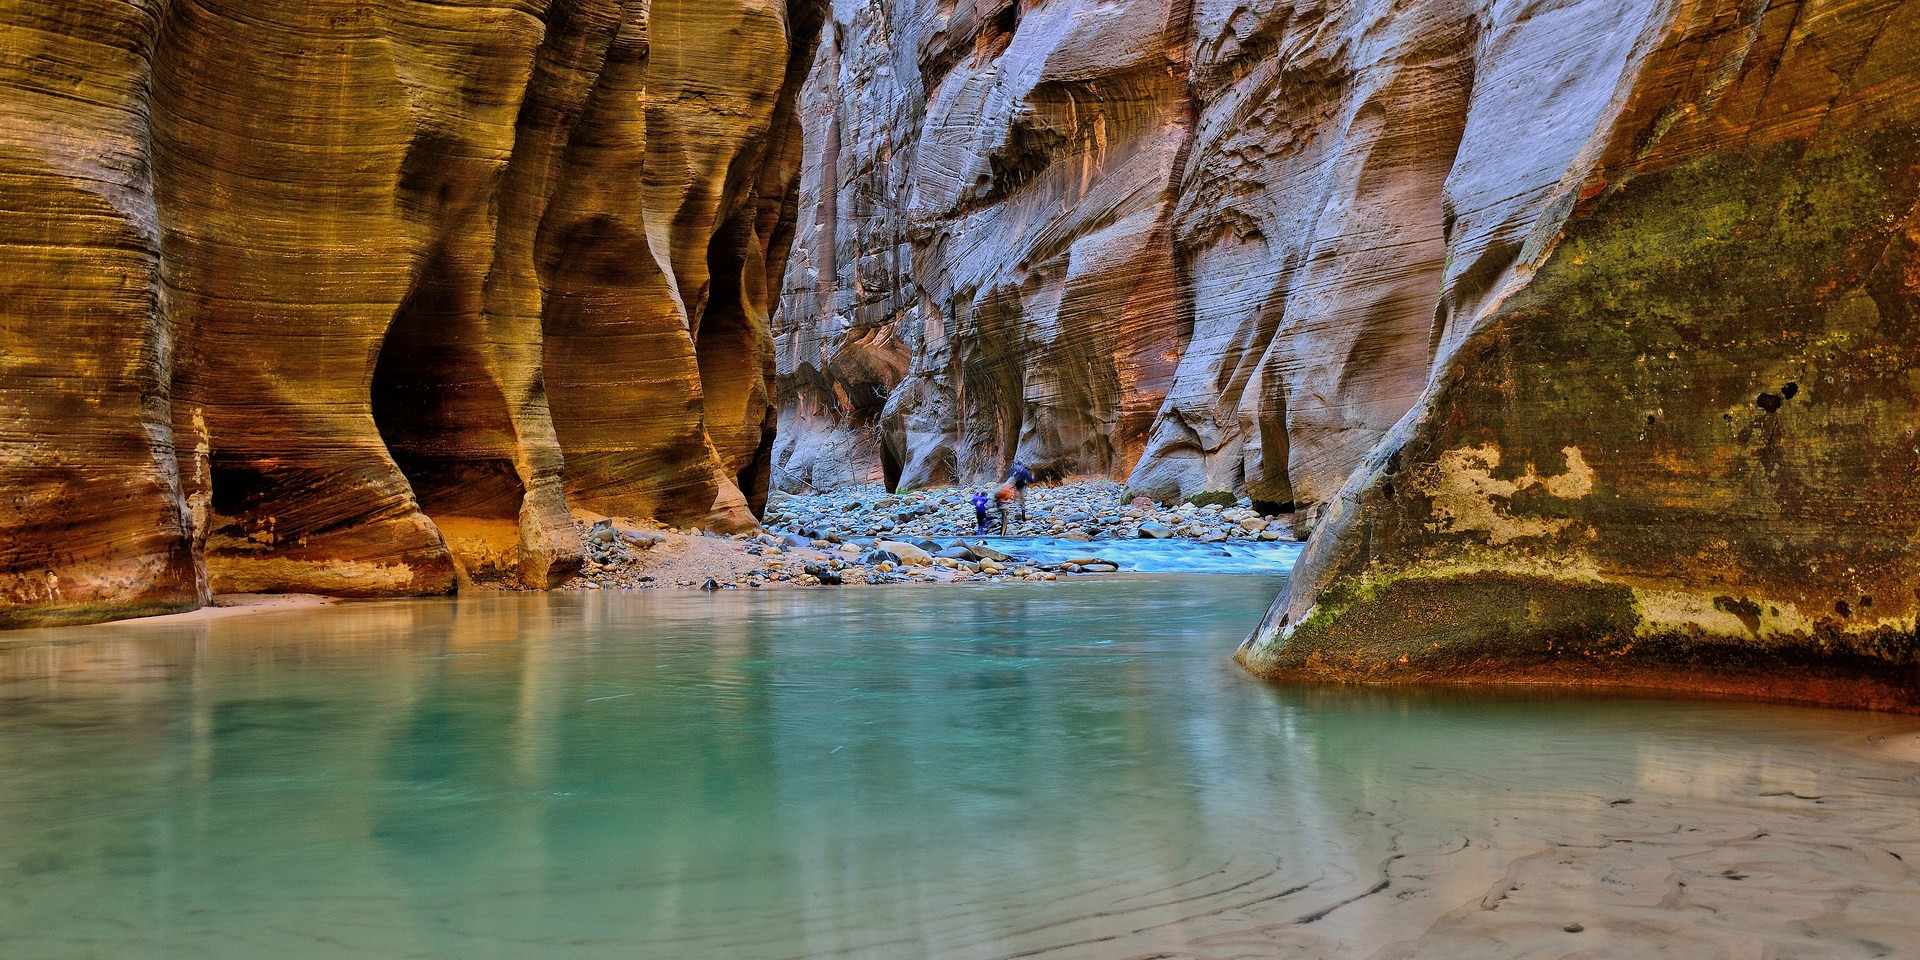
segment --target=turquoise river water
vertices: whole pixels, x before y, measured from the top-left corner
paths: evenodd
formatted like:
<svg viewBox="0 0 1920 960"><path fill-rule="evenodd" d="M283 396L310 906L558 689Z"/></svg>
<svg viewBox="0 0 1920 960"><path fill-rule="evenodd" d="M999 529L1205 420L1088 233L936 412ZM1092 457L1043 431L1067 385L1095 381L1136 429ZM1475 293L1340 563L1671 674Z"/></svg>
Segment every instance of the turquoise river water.
<svg viewBox="0 0 1920 960"><path fill-rule="evenodd" d="M1143 576L1014 585L470 596L21 632L0 639L0 958L525 958L1794 957L1920 957L1920 727L1910 718L1752 704L1611 696L1270 687L1247 678L1227 658L1275 594L1276 578Z"/></svg>

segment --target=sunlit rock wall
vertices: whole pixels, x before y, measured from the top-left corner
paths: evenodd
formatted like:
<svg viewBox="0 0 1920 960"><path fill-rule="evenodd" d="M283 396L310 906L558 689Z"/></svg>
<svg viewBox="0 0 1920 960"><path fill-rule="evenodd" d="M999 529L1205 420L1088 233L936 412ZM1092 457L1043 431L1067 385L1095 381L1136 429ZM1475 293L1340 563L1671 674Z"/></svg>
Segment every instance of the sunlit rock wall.
<svg viewBox="0 0 1920 960"><path fill-rule="evenodd" d="M990 478L1016 457L1047 473L1126 477L1134 490L1163 500L1210 490L1244 491L1266 504L1321 503L1421 392L1434 346L1436 296L1448 249L1444 189L1464 133L1483 14L1471 0L1226 3L973 0L956 4L902 0L840 5L802 98L812 144L801 188L800 226L777 327L782 395L776 470L790 488L879 478L906 487ZM1558 52L1617 71L1630 34L1506 55L1498 70L1524 75ZM1592 123L1566 113L1562 94L1536 110L1551 125ZM1612 82L1603 77L1574 84L1604 102Z"/></svg>
<svg viewBox="0 0 1920 960"><path fill-rule="evenodd" d="M3 0L0 6L0 234L6 245L0 346L0 625L83 620L196 606L213 590L388 595L446 592L464 575L550 585L580 563L568 510L743 525L766 492L773 420L769 315L784 263L799 161L796 96L821 16L808 0L546 0L512 5L385 0Z"/></svg>
<svg viewBox="0 0 1920 960"><path fill-rule="evenodd" d="M1105 474L1159 499L1230 489L1276 507L1293 504L1314 541L1292 587L1242 658L1260 673L1349 679L1548 678L1697 685L1709 673L1729 688L1874 703L1913 702L1912 679L1862 692L1839 678L1915 671L1920 472L1914 323L1920 4L1910 0L1193 0L870 0L837 5L801 101L811 143L776 337L781 382L777 482L792 487L872 480L908 487L989 478L1016 456L1054 474ZM1782 680L1786 660L1819 666Z"/></svg>
<svg viewBox="0 0 1920 960"><path fill-rule="evenodd" d="M1558 132L1539 126L1549 94L1578 89L1571 70L1475 80L1459 159L1446 184L1449 236L1431 378L1418 402L1333 499L1287 592L1240 656L1263 675L1368 681L1493 679L1663 686L1919 710L1920 694L1920 262L1920 2L1879 0L1762 4L1677 0L1621 20L1618 4L1603 5L1632 41L1613 62L1619 79L1590 122ZM1530 49L1561 69L1599 44L1577 21L1482 21L1477 58Z"/></svg>
<svg viewBox="0 0 1920 960"><path fill-rule="evenodd" d="M1173 184L1193 124L1187 94L1187 5L1168 1L1011 3L902 1L838 4L802 99L810 136L796 238L776 334L783 396L777 467L788 487L884 478L895 486L922 486L989 477L1017 455L1043 472L1124 475L1139 458L1172 376L1181 324L1172 242Z"/></svg>
<svg viewBox="0 0 1920 960"><path fill-rule="evenodd" d="M0 8L0 124L0 233L6 253L0 271L0 624L18 621L19 611L57 611L80 619L175 609L196 604L205 592L202 567L190 544L191 519L182 491L181 465L195 469L191 437L176 456L170 396L172 340L166 317L158 216L153 188L148 66L158 23L148 5L116 2L69 5L16 2Z"/></svg>

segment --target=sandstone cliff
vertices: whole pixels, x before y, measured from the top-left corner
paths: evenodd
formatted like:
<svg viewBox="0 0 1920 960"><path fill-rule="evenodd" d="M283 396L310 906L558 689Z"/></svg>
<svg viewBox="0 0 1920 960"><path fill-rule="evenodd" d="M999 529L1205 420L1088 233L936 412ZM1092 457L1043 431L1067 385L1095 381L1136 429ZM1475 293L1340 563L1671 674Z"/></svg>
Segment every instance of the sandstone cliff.
<svg viewBox="0 0 1920 960"><path fill-rule="evenodd" d="M1138 458L1172 376L1181 324L1172 247L1173 179L1190 136L1185 5L1161 0L1029 4L905 0L838 7L801 98L809 127L799 226L776 331L783 396L778 463L788 486L886 478L892 486L923 486L994 475L1016 451L1041 472L1123 475Z"/></svg>
<svg viewBox="0 0 1920 960"><path fill-rule="evenodd" d="M1346 679L1538 678L1696 685L1710 672L1727 688L1911 706L1920 586L1915 310L1920 287L1915 163L1920 151L1920 4L1910 0L1566 0L1499 4L1480 0L879 0L836 7L801 98L810 141L796 238L776 328L782 411L775 470L788 487L880 478L900 487L987 479L1015 456L1050 472L1108 474L1158 499L1232 489L1273 505L1295 504L1315 538L1289 592L1241 656L1259 673ZM1838 681L1889 670L1909 678L1868 690Z"/></svg>
<svg viewBox="0 0 1920 960"><path fill-rule="evenodd" d="M194 606L215 590L307 590L360 596L446 592L462 572L548 586L580 563L568 509L743 525L766 490L772 427L770 305L784 265L799 147L795 98L821 15L807 0L554 0L515 4L340 0L12 0L0 4L0 234L9 252L0 318L0 625L88 620Z"/></svg>
<svg viewBox="0 0 1920 960"><path fill-rule="evenodd" d="M1450 258L1443 277L1432 377L1417 405L1371 453L1333 502L1289 589L1241 657L1265 675L1361 680L1510 679L1670 686L1920 710L1920 382L1920 4L1890 0L1740 6L1701 0L1649 7L1605 108L1552 178L1499 176L1514 153L1485 149L1478 169L1449 178Z"/></svg>
<svg viewBox="0 0 1920 960"><path fill-rule="evenodd" d="M877 478L907 486L987 479L1017 457L1046 473L1110 475L1155 498L1239 489L1268 504L1324 502L1363 454L1413 402L1426 378L1445 240L1442 192L1464 131L1479 25L1474 2L1183 3L1172 0L920 3L847 5L835 16L802 99L811 126L798 235L776 331L783 396L777 468L788 487ZM1602 64L1616 72L1626 35L1577 52L1568 74ZM1582 124L1570 97L1532 110L1554 124ZM1585 97L1611 92L1604 77L1580 81Z"/></svg>

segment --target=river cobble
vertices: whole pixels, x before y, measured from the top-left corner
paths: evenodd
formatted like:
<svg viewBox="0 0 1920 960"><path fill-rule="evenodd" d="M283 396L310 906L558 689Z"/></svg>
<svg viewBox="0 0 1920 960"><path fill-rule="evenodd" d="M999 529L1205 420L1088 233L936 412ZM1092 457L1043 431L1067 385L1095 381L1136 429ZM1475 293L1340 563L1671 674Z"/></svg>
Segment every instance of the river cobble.
<svg viewBox="0 0 1920 960"><path fill-rule="evenodd" d="M1007 519L1006 538L1043 537L1088 543L1086 554L1043 563L1019 555L1018 545L998 540L1001 550L982 542L971 503L973 487L891 494L876 485L801 495L775 494L768 504L763 530L731 535L612 518L585 517L575 520L588 558L580 574L565 586L571 589L641 589L672 587L714 590L784 586L1056 580L1061 577L1115 572L1119 565L1099 555L1102 540L1182 538L1202 543L1293 540L1291 518L1259 515L1247 502L1163 505L1142 499L1125 500L1121 485L1103 480L1029 487L1023 520L1015 506ZM990 509L988 536L1001 537L999 514Z"/></svg>
<svg viewBox="0 0 1920 960"><path fill-rule="evenodd" d="M1294 538L1291 518L1258 514L1244 498L1231 503L1160 505L1144 498L1125 500L1122 485L1109 481L1091 480L1028 488L1025 519L1011 518L1005 536L1047 536L1079 540L1183 537L1203 542L1222 542L1234 539L1282 540ZM765 521L770 530L815 534L814 539L861 537L934 538L978 535L971 498L977 488L960 487L892 494L876 485L797 495L776 493L769 502ZM1001 535L999 516L990 505L987 535Z"/></svg>

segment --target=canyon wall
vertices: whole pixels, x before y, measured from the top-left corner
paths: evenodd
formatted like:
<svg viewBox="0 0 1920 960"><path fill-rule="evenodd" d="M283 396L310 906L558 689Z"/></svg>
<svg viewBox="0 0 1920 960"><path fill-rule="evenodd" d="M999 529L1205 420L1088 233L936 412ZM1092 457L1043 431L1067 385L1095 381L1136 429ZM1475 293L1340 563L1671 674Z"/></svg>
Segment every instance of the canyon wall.
<svg viewBox="0 0 1920 960"><path fill-rule="evenodd" d="M1431 380L1417 404L1369 454L1331 503L1287 591L1240 657L1265 676L1367 681L1466 680L1648 685L1920 711L1920 232L1920 2L1867 0L1738 5L1697 0L1656 10L1588 144L1551 182L1502 174L1515 155L1511 129L1447 185L1454 238L1439 300L1442 319ZM1529 181L1545 189L1523 218L1500 213Z"/></svg>
<svg viewBox="0 0 1920 960"><path fill-rule="evenodd" d="M801 98L810 141L797 234L776 330L782 398L776 472L784 488L873 480L910 487L994 479L1016 458L1045 474L1125 477L1134 491L1165 500L1206 491L1243 491L1270 508L1325 502L1367 449L1410 407L1426 381L1446 239L1443 189L1465 129L1481 15L1475 2L1194 3L1183 0L890 2L839 5ZM1618 69L1630 34L1602 37L1563 70ZM1537 107L1542 123L1580 125L1569 113L1568 96ZM1599 78L1581 83L1583 96L1611 91Z"/></svg>
<svg viewBox="0 0 1920 960"><path fill-rule="evenodd" d="M1172 248L1173 178L1190 137L1184 4L1161 0L1016 5L944 0L838 4L801 97L809 135L799 219L776 335L782 397L777 468L787 487L885 479L892 486L929 486L996 475L1016 452L1041 473L1123 474L1139 458L1173 372L1180 321Z"/></svg>
<svg viewBox="0 0 1920 960"><path fill-rule="evenodd" d="M906 487L991 480L1015 457L1054 475L1109 475L1158 500L1229 489L1297 515L1312 541L1291 586L1240 658L1264 676L1356 680L1507 679L1656 684L1913 707L1920 589L1920 455L1915 313L1920 286L1920 3L1907 0L869 0L836 5L800 103L809 138L796 235L775 331L780 385L776 483L793 488L875 480Z"/></svg>
<svg viewBox="0 0 1920 960"><path fill-rule="evenodd" d="M796 96L822 16L807 0L549 0L512 4L414 0L9 0L0 3L0 240L7 247L0 329L0 626L81 621L195 607L213 590L395 595L447 592L464 576L547 587L581 562L569 510L742 526L766 494L773 418L770 313L786 257L800 149Z"/></svg>

